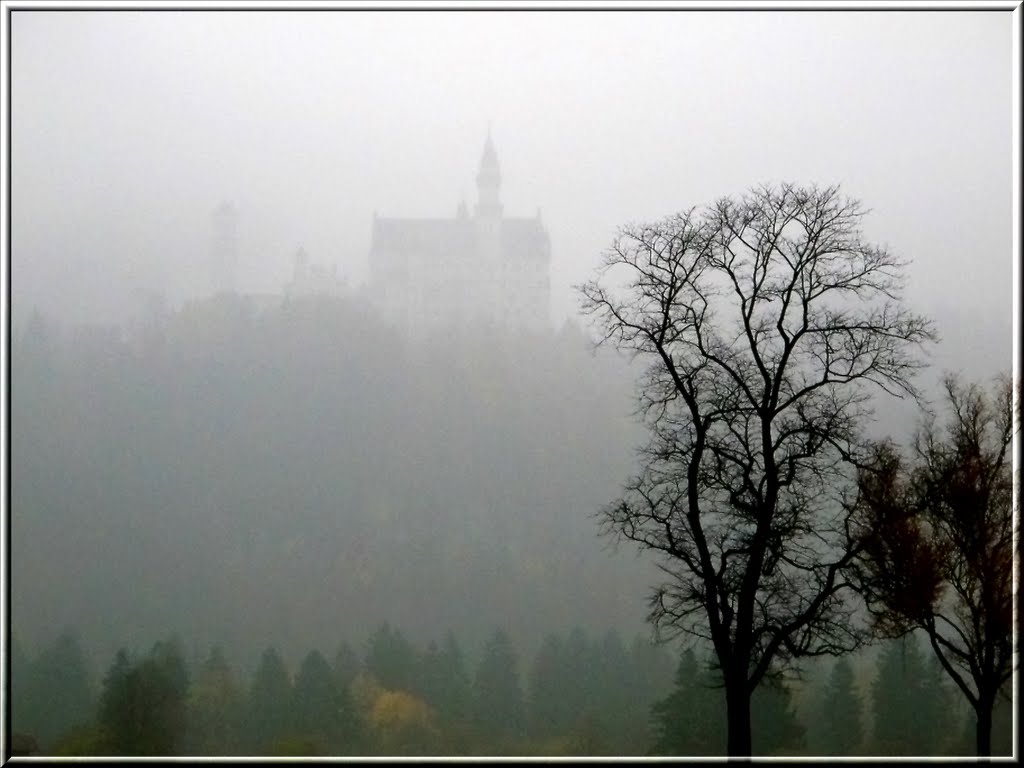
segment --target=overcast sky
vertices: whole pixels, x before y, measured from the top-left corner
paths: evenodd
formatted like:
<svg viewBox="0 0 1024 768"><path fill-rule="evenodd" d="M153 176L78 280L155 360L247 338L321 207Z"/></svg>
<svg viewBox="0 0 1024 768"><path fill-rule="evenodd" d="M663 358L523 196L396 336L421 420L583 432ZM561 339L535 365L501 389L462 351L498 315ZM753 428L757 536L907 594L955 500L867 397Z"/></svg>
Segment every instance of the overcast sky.
<svg viewBox="0 0 1024 768"><path fill-rule="evenodd" d="M874 211L865 222L870 236L913 260L910 296L925 310L959 307L967 322L1008 318L1011 304L1011 51L1012 18L1009 12L593 12L15 11L11 18L12 291L15 317L34 306L72 318L118 319L161 288L173 299L206 291L211 210L224 199L240 210L241 289L276 292L289 277L294 251L302 244L313 261L336 265L354 286L366 280L372 215L451 217L461 199L475 202L475 173L489 125L500 160L506 216L542 214L552 240L553 315L561 319L577 306L570 286L587 278L619 224L657 217L768 181L838 183Z"/></svg>

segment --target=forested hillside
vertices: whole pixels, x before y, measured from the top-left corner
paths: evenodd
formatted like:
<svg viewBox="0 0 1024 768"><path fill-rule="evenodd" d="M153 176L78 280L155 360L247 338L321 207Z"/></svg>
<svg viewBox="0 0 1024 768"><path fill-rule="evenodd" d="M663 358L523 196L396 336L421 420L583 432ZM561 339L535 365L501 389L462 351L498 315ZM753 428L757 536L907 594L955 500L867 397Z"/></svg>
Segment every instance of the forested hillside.
<svg viewBox="0 0 1024 768"><path fill-rule="evenodd" d="M593 348L572 324L545 336L505 336L484 330L456 339L439 336L411 346L355 299L295 301L260 311L243 297L223 297L189 304L133 330L57 326L37 314L15 341L12 362L12 623L28 643L73 624L104 657L124 642L148 646L172 626L196 643L223 642L249 665L268 643L290 653L361 633L385 619L399 621L425 640L453 628L477 643L497 624L508 623L530 647L541 641L539 628L568 622L640 632L650 567L629 551L616 555L598 537L592 517L629 471L639 434L632 418L631 379L625 361Z"/></svg>

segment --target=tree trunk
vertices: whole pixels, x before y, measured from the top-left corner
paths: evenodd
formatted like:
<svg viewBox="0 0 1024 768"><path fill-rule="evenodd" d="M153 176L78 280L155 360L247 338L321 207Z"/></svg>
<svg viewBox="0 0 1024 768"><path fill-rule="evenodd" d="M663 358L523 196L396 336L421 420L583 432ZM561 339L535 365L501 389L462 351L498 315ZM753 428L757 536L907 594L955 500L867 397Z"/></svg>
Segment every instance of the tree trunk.
<svg viewBox="0 0 1024 768"><path fill-rule="evenodd" d="M750 695L747 690L746 680L740 675L740 680L726 681L727 725L727 753L729 758L739 758L750 757L752 753Z"/></svg>
<svg viewBox="0 0 1024 768"><path fill-rule="evenodd" d="M983 697L978 700L976 711L976 753L978 757L990 757L992 752L991 740L994 703L994 697Z"/></svg>

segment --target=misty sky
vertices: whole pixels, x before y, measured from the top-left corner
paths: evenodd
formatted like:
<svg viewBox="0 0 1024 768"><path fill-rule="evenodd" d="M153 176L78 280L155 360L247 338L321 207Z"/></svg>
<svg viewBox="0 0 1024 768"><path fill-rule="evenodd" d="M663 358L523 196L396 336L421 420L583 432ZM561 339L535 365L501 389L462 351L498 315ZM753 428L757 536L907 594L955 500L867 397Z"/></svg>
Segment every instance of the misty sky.
<svg viewBox="0 0 1024 768"><path fill-rule="evenodd" d="M587 278L619 224L655 218L767 181L838 183L873 211L865 223L869 236L914 260L909 295L921 310L963 317L963 327L940 329L964 340L997 324L1009 363L1012 252L1011 19L1010 12L551 12L252 12L14 12L11 18L12 293L15 322L34 306L67 319L117 321L138 310L150 293L162 290L173 302L208 291L209 214L221 200L232 200L240 211L240 289L278 292L291 273L293 253L302 244L314 262L334 264L354 287L366 281L372 215L452 217L460 200L475 202L475 173L489 125L502 167L505 215L534 216L539 206L552 240L552 312L557 321L576 309L571 285Z"/></svg>

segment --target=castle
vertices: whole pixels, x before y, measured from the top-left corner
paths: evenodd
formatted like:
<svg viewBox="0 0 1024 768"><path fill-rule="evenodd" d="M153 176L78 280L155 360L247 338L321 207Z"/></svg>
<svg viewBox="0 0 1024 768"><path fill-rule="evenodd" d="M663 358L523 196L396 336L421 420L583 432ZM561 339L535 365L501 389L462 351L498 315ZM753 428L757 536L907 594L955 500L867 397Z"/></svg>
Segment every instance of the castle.
<svg viewBox="0 0 1024 768"><path fill-rule="evenodd" d="M478 200L472 216L463 202L452 219L381 218L374 214L370 252L370 279L366 289L370 301L383 316L409 334L473 332L482 330L515 331L545 331L550 328L549 239L538 212L537 217L504 217L500 195L501 175L493 142L488 132L477 176ZM347 287L334 270L312 263L302 247L295 253L293 275L281 295L248 295L249 302L263 307L278 306L282 300L346 294ZM227 201L214 210L211 260L214 294L234 294L237 262L237 211Z"/></svg>
<svg viewBox="0 0 1024 768"><path fill-rule="evenodd" d="M501 176L495 149L488 133L477 175L478 200L472 216L462 202L454 218L416 219L374 217L370 253L370 293L384 314L409 331L439 330L468 331L486 328L509 331L548 330L550 322L549 285L550 240L539 216L531 218L504 217L500 197Z"/></svg>

